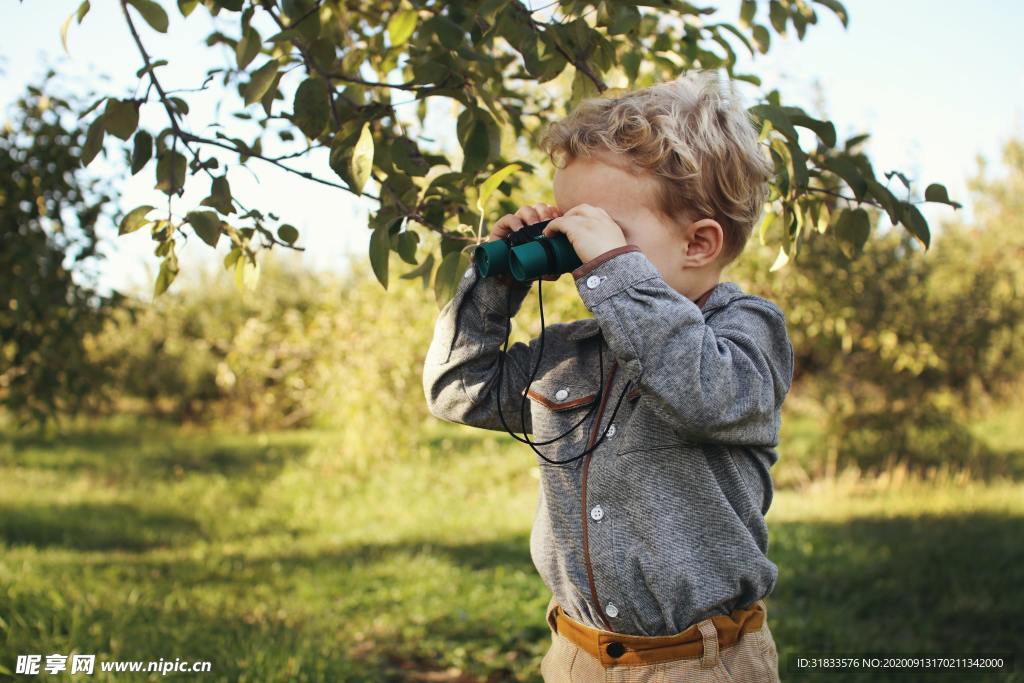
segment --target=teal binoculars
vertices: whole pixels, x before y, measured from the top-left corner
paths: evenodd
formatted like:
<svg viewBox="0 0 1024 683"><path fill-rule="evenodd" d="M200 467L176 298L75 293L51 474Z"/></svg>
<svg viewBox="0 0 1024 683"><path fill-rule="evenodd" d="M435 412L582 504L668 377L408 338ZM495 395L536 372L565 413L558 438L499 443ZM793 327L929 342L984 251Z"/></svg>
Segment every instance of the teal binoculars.
<svg viewBox="0 0 1024 683"><path fill-rule="evenodd" d="M489 241L479 245L474 250L473 259L478 275L483 278L510 273L515 280L522 282L548 275L558 276L579 267L582 263L567 237L560 233L547 237L542 234L544 229L553 218L518 228L502 239Z"/></svg>

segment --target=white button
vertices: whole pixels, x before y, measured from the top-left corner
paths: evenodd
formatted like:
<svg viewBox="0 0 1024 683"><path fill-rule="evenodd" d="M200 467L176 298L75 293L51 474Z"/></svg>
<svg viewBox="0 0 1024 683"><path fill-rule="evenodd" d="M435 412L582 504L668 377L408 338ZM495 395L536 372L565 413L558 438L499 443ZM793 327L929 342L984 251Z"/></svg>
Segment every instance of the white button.
<svg viewBox="0 0 1024 683"><path fill-rule="evenodd" d="M569 393L567 389L561 389L556 392L555 396L557 400L562 400L566 399Z"/></svg>
<svg viewBox="0 0 1024 683"><path fill-rule="evenodd" d="M607 438L613 438L616 432L616 428L614 424L613 424L609 426L607 433Z"/></svg>
<svg viewBox="0 0 1024 683"><path fill-rule="evenodd" d="M463 277L468 279L471 275L473 269L472 266L466 269Z"/></svg>
<svg viewBox="0 0 1024 683"><path fill-rule="evenodd" d="M587 279L586 284L588 288L593 289L597 287L601 283L601 279L596 275L592 275Z"/></svg>
<svg viewBox="0 0 1024 683"><path fill-rule="evenodd" d="M617 616L619 612L617 607L612 603L608 603L605 611L608 616L613 618Z"/></svg>
<svg viewBox="0 0 1024 683"><path fill-rule="evenodd" d="M604 514L603 508L599 505L597 505L592 508L591 512L591 516L595 521L599 521L603 518Z"/></svg>

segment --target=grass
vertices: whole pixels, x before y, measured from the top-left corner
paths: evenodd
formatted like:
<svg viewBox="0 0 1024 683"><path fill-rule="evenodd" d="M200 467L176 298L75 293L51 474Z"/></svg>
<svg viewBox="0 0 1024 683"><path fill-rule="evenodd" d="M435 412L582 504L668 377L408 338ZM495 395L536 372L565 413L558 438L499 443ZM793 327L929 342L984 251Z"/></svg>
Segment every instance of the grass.
<svg viewBox="0 0 1024 683"><path fill-rule="evenodd" d="M510 437L426 421L421 448L400 462L381 461L359 468L337 448L337 434L313 431L243 435L185 430L158 424L119 420L70 428L60 435L26 436L5 432L0 447L0 666L13 672L16 654L95 653L98 659L211 660L213 669L203 681L539 681L539 663L551 639L542 615L549 595L530 561L529 535L539 485L533 462ZM967 679L1024 681L1020 621L1024 600L1024 483L1004 479L981 484L944 470L923 481L896 469L870 480L849 469L830 479L778 489L769 515L771 559L780 566L780 580L767 602L784 680L889 680L880 674L812 676L790 673L791 657L815 652L836 654L1016 652L1018 673ZM1016 409L990 421L1001 448L1020 450L1024 439L1012 423L1021 413ZM928 677L910 673L890 680L965 680L959 674ZM95 673L89 680L144 680L143 676ZM794 422L794 438L813 439L813 425Z"/></svg>

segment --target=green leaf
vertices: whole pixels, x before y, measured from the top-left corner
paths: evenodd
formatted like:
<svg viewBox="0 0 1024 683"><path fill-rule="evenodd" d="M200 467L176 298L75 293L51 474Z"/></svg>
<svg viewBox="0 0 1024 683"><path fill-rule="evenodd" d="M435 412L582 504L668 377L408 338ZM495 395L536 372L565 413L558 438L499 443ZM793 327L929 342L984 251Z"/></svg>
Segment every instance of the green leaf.
<svg viewBox="0 0 1024 683"><path fill-rule="evenodd" d="M869 215L865 209L861 208L841 210L834 227L836 236L841 242L853 249L843 249L848 256L852 257L860 251L870 235L871 228Z"/></svg>
<svg viewBox="0 0 1024 683"><path fill-rule="evenodd" d="M309 139L316 139L328 124L330 116L330 103L329 86L324 79L317 77L307 78L297 89L294 98L293 106L294 112L292 117L295 124Z"/></svg>
<svg viewBox="0 0 1024 683"><path fill-rule="evenodd" d="M790 259L784 248L780 245L778 255L769 270L769 272L774 272L784 267L788 263Z"/></svg>
<svg viewBox="0 0 1024 683"><path fill-rule="evenodd" d="M759 240L762 245L767 245L766 236L768 231L776 220L777 216L775 212L770 210L766 212L759 226Z"/></svg>
<svg viewBox="0 0 1024 683"><path fill-rule="evenodd" d="M237 246L233 246L224 259L224 264L225 270L232 268L236 263L242 252Z"/></svg>
<svg viewBox="0 0 1024 683"><path fill-rule="evenodd" d="M899 200L884 186L871 177L865 180L868 193L877 199L881 205L887 212L891 223L894 225L900 222L901 210Z"/></svg>
<svg viewBox="0 0 1024 683"><path fill-rule="evenodd" d="M477 210L482 213L485 209L486 204L492 194L506 177L520 169L520 165L516 163L511 163L500 169L487 178L481 185L479 189L476 205Z"/></svg>
<svg viewBox="0 0 1024 683"><path fill-rule="evenodd" d="M961 208L961 204L949 199L947 189L942 184L932 183L927 186L924 195L926 201L944 203L957 208Z"/></svg>
<svg viewBox="0 0 1024 683"><path fill-rule="evenodd" d="M462 172L471 175L484 166L490 154L490 136L485 122L476 115L477 110L473 108L468 108L462 111L457 120L457 136L463 151Z"/></svg>
<svg viewBox="0 0 1024 683"><path fill-rule="evenodd" d="M146 130L139 130L134 137L134 144L131 159L131 174L135 175L148 163L152 156L153 148L153 138Z"/></svg>
<svg viewBox="0 0 1024 683"><path fill-rule="evenodd" d="M747 37L733 25L726 23L717 24L717 26L728 31L740 40L747 49L752 57L756 57L755 49ZM759 84L760 80L755 75L754 77L758 82L754 84ZM750 75L746 78L749 79Z"/></svg>
<svg viewBox="0 0 1024 683"><path fill-rule="evenodd" d="M777 0L771 0L769 7L769 15L770 23L777 33L782 34L786 34L786 26L789 15L785 7Z"/></svg>
<svg viewBox="0 0 1024 683"><path fill-rule="evenodd" d="M769 50L770 46L770 35L766 27L758 24L753 27L752 32L752 38L756 47L762 54L766 54Z"/></svg>
<svg viewBox="0 0 1024 683"><path fill-rule="evenodd" d="M844 144L844 151L849 152L854 147L862 143L867 140L870 136L870 134L859 134L861 135L854 136L848 139Z"/></svg>
<svg viewBox="0 0 1024 683"><path fill-rule="evenodd" d="M88 12L91 6L89 0L84 0L80 5L77 10L68 16L63 23L61 27L61 39L64 51L70 56L67 45L67 34L72 18L77 17L77 23L80 25L84 17Z"/></svg>
<svg viewBox="0 0 1024 683"><path fill-rule="evenodd" d="M440 307L452 297L466 268L471 264L467 253L460 250L451 252L444 256L435 276L434 290L436 303Z"/></svg>
<svg viewBox="0 0 1024 683"><path fill-rule="evenodd" d="M351 172L354 183L353 189L357 194L361 193L371 173L374 154L374 144L370 129L369 122L365 122L362 128L352 156L351 165ZM386 287L386 273L382 284Z"/></svg>
<svg viewBox="0 0 1024 683"><path fill-rule="evenodd" d="M406 137L395 138L388 150L390 154L390 161L398 170L411 177L423 177L431 169L431 164L423 155L413 141Z"/></svg>
<svg viewBox="0 0 1024 683"><path fill-rule="evenodd" d="M621 61L622 64L630 81L636 81L639 75L640 66L642 59L641 55L637 52L628 52L622 56Z"/></svg>
<svg viewBox="0 0 1024 683"><path fill-rule="evenodd" d="M423 288L426 289L429 285L435 259L433 253L428 253L422 264L416 268L406 273L399 275L400 279L414 279L419 276L423 282Z"/></svg>
<svg viewBox="0 0 1024 683"><path fill-rule="evenodd" d="M172 105L175 110L184 115L187 115L189 112L189 108L187 102L183 99L179 97L173 96L169 96L168 100Z"/></svg>
<svg viewBox="0 0 1024 683"><path fill-rule="evenodd" d="M154 297L158 297L167 290L178 274L178 266L176 257L172 256L168 256L163 259L158 276L155 283L154 292Z"/></svg>
<svg viewBox="0 0 1024 683"><path fill-rule="evenodd" d="M210 195L200 202L200 205L213 207L222 214L228 215L234 212L232 200L232 196L229 183L225 176L218 176L213 179L211 185L211 191Z"/></svg>
<svg viewBox="0 0 1024 683"><path fill-rule="evenodd" d="M90 125L87 130L86 139L82 147L81 154L82 165L87 166L95 157L102 147L105 134L104 120L104 116L98 116Z"/></svg>
<svg viewBox="0 0 1024 683"><path fill-rule="evenodd" d="M861 200L864 196L867 189L867 185L865 181L856 165L848 159L840 157L836 157L825 160L824 167L840 177L852 190L857 200Z"/></svg>
<svg viewBox="0 0 1024 683"><path fill-rule="evenodd" d="M786 112L780 107L775 106L771 104L759 104L750 108L750 112L762 120L766 119L771 122L772 126L781 133L791 142L795 144L799 144L799 135Z"/></svg>
<svg viewBox="0 0 1024 683"><path fill-rule="evenodd" d="M756 10L756 2L753 0L742 0L739 21L740 25L745 28L749 28L752 24L753 17L755 16Z"/></svg>
<svg viewBox="0 0 1024 683"><path fill-rule="evenodd" d="M573 110L582 100L598 96L599 93L595 84L582 70L574 67L574 75L571 86L570 100L569 107Z"/></svg>
<svg viewBox="0 0 1024 683"><path fill-rule="evenodd" d="M442 14L438 14L425 21L421 30L424 35L432 35L436 36L442 45L449 49L456 49L462 46L466 43L466 38L464 29L456 23Z"/></svg>
<svg viewBox="0 0 1024 683"><path fill-rule="evenodd" d="M108 99L108 96L103 96L98 99L92 104L84 111L77 116L78 120L84 119L87 115L93 111L100 105Z"/></svg>
<svg viewBox="0 0 1024 683"><path fill-rule="evenodd" d="M401 10L391 15L387 25L387 30L391 45L396 46L404 44L412 34L415 28L417 21L417 11L410 9L406 10Z"/></svg>
<svg viewBox="0 0 1024 683"><path fill-rule="evenodd" d="M106 130L115 136L126 141L132 136L138 126L139 116L138 109L134 102L110 98L104 111L103 117Z"/></svg>
<svg viewBox="0 0 1024 683"><path fill-rule="evenodd" d="M136 71L136 77L141 78L146 74L151 73L157 68L168 64L168 60L160 59L143 66Z"/></svg>
<svg viewBox="0 0 1024 683"><path fill-rule="evenodd" d="M142 205L129 212L121 221L118 234L123 235L131 233L153 222L152 220L146 219L146 215L156 207L146 205Z"/></svg>
<svg viewBox="0 0 1024 683"><path fill-rule="evenodd" d="M930 245L930 231L926 220L916 206L907 202L901 202L901 221L908 229L913 237L915 237L927 251Z"/></svg>
<svg viewBox="0 0 1024 683"><path fill-rule="evenodd" d="M216 247L222 232L222 222L215 212L209 211L191 211L186 214L186 222L192 225L197 235L205 242L212 247Z"/></svg>
<svg viewBox="0 0 1024 683"><path fill-rule="evenodd" d="M383 225L372 231L369 245L369 255L372 269L379 282L386 290L388 286L388 279L390 244L389 226Z"/></svg>
<svg viewBox="0 0 1024 683"><path fill-rule="evenodd" d="M270 86L266 91L260 101L263 109L268 117L272 115L272 105L277 95L277 87L283 74L279 73L275 76ZM291 131L283 130L278 132L282 140L288 141L295 137L287 137L292 135Z"/></svg>
<svg viewBox="0 0 1024 683"><path fill-rule="evenodd" d="M813 131L825 146L830 148L835 146L837 137L834 124L830 121L822 121L812 118L796 107L788 108L783 108L793 125L802 127Z"/></svg>
<svg viewBox="0 0 1024 683"><path fill-rule="evenodd" d="M837 0L813 0L816 2L832 10L838 17L845 28L848 28L848 15L846 10L842 3Z"/></svg>
<svg viewBox="0 0 1024 683"><path fill-rule="evenodd" d="M128 4L132 5L152 28L162 33L167 33L169 22L167 13L157 1L153 0L127 0Z"/></svg>
<svg viewBox="0 0 1024 683"><path fill-rule="evenodd" d="M261 36L255 28L248 26L244 31L242 37L237 44L236 49L236 61L239 69L243 69L259 54L261 46Z"/></svg>
<svg viewBox="0 0 1024 683"><path fill-rule="evenodd" d="M254 289L258 283L260 274L260 268L259 263L249 259L253 257L245 255L235 261L235 283L237 288L241 291Z"/></svg>
<svg viewBox="0 0 1024 683"><path fill-rule="evenodd" d="M178 7L183 17L188 17L198 4L198 0L177 0Z"/></svg>
<svg viewBox="0 0 1024 683"><path fill-rule="evenodd" d="M911 186L910 179L903 173L899 171L895 171L885 172L886 179L891 181L892 177L894 176L898 177L906 189L909 191Z"/></svg>
<svg viewBox="0 0 1024 683"><path fill-rule="evenodd" d="M283 224L278 228L277 235L282 241L288 244L294 244L297 240L299 236L298 230L293 226L289 224Z"/></svg>
<svg viewBox="0 0 1024 683"><path fill-rule="evenodd" d="M816 219L816 227L819 234L824 234L828 227L830 220L830 212L826 202L820 202L818 206L818 211Z"/></svg>
<svg viewBox="0 0 1024 683"><path fill-rule="evenodd" d="M634 6L628 3L624 3L617 6L614 14L608 28L607 35L614 35L627 34L634 30L640 23L641 19L641 15L638 9Z"/></svg>
<svg viewBox="0 0 1024 683"><path fill-rule="evenodd" d="M246 107L260 100L270 87L278 73L279 67L279 63L275 58L270 60L254 72L253 72L249 82L242 86L242 92Z"/></svg>
<svg viewBox="0 0 1024 683"><path fill-rule="evenodd" d="M155 188L169 195L174 194L184 187L187 165L187 160L184 155L173 150L166 150L158 160L156 171L157 181Z"/></svg>
<svg viewBox="0 0 1024 683"><path fill-rule="evenodd" d="M416 249L419 242L419 234L411 230L407 230L397 235L397 250L401 258L408 263L416 265L415 255Z"/></svg>

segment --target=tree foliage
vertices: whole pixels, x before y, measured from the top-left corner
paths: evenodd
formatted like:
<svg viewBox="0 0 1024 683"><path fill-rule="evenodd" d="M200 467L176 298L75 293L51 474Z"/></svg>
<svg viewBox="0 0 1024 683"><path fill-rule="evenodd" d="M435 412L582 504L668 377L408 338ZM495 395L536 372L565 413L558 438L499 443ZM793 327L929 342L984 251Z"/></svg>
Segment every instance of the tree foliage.
<svg viewBox="0 0 1024 683"><path fill-rule="evenodd" d="M117 294L102 296L95 291L92 270L101 255L97 253L97 229L111 196L109 188L87 176L81 167L80 154L89 141L76 124L74 112L82 103L59 96L50 79L55 75L51 70L39 86L29 86L26 93L10 106L0 136L0 241L0 364L0 402L23 420L42 420L61 411L73 412L80 401L91 392L99 374L85 359L84 336L100 327L110 307L121 299Z"/></svg>
<svg viewBox="0 0 1024 683"><path fill-rule="evenodd" d="M977 211L973 226L958 220L944 222L929 259L918 258L921 246L903 231L891 230L865 244L864 258L852 259L838 242L817 239L799 256L800 267L769 275L765 246L751 245L730 274L750 283L752 291L771 297L785 310L796 354L797 381L822 407L831 439L821 447L841 463L877 468L889 457L916 466L940 464L978 465L986 450L965 427L973 413L1016 395L1024 368L1024 353L1018 341L1024 336L1024 221L1020 210L1024 191L1024 140L1010 140L1002 153L1007 172L1004 178L987 178L983 167L969 184Z"/></svg>
<svg viewBox="0 0 1024 683"><path fill-rule="evenodd" d="M121 140L133 173L155 173L156 187L172 198L181 196L186 182L209 182L210 196L178 217L169 208L165 215L133 210L125 218L121 232L149 228L162 263L155 290L162 293L177 275L176 236L190 230L213 247L223 234L232 246L224 265L240 275L256 269L258 249L275 247L302 248L296 228L235 199L217 154L225 153L239 166L257 159L380 204L371 217L370 261L378 281L387 288L391 251L414 268L402 277L423 277L443 301L467 263L469 250L481 240L487 207L483 187L514 194L538 167L519 158L520 144L534 150L538 131L588 97L616 95L612 81L640 88L696 68L725 70L731 77L760 85L758 76L736 72L738 49L754 57L769 51L773 36L794 33L799 38L826 13L847 25L847 10L838 0L742 0L738 26L715 19L716 8L675 0L634 3L561 1L548 21L518 0L457 2L329 0L177 0L177 11L190 21L202 10L231 21L235 30L210 32L206 44L227 46L233 62L208 69L202 90L218 77L223 88L238 90L241 108L234 116L259 125L256 137L244 139L231 131L199 136L189 124L188 92L167 91L159 76L170 55L156 60L145 47L145 31L169 31L167 8L157 0L120 0L127 31L139 50L141 98L103 96L91 107L82 162L89 163L101 150L107 136ZM866 133L840 142L833 123L786 104L774 90L750 108L777 173L759 236L779 247L776 269L787 262L813 233L830 235L854 252L862 249L870 233L865 206L878 207L927 249L931 231L913 196L911 179L898 170L884 172L884 183L861 148ZM397 114L398 97L413 104L422 130L430 97L451 101L461 159L450 159L443 148L430 149ZM288 161L317 149L329 149L328 168L316 175L293 168ZM160 131L138 130L138 110L142 106L163 108L168 124ZM956 205L938 183L926 187L923 200ZM90 11L87 0L64 23L62 35ZM567 80L568 100L549 97L547 90ZM441 236L438 258L426 246L425 231Z"/></svg>

